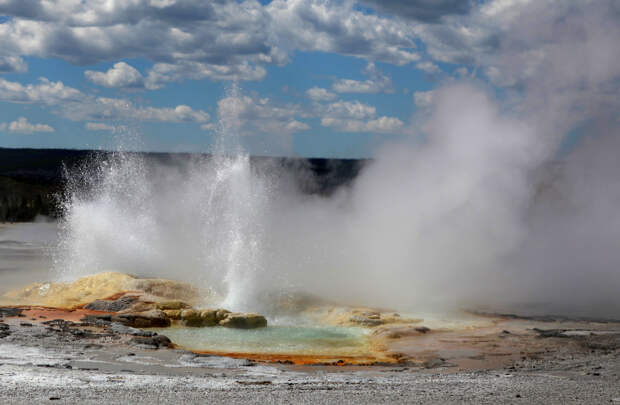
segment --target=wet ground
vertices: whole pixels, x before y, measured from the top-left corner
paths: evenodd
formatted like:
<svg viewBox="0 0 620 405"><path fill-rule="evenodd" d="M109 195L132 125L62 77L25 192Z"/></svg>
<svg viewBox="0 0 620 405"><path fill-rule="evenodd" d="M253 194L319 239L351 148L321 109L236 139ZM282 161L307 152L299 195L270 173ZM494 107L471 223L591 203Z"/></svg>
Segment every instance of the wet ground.
<svg viewBox="0 0 620 405"><path fill-rule="evenodd" d="M173 347L160 335L118 325L98 326L81 321L88 311L68 311L45 308L34 308L29 310L0 310L0 403L36 403L53 401L61 403L211 403L430 403L620 403L620 323L552 317L522 318L514 316L476 315L465 324L425 321L428 331L411 333L412 329L397 325L375 330L373 337L392 362L370 366L347 365L345 360L312 365L291 365L287 359L271 355L237 353L235 358L193 353ZM51 257L45 253L55 234L55 225L0 226L0 293L37 281L48 279Z"/></svg>
<svg viewBox="0 0 620 405"><path fill-rule="evenodd" d="M75 321L56 321L52 319L60 313L47 311L6 313L0 324L0 395L3 403L26 403L56 401L63 403L177 403L181 401L219 403L241 402L252 403L452 403L620 403L620 325L614 323L568 322L541 322L517 319L496 319L499 332L493 327L479 331L439 333L395 339L393 349L410 350L411 359L400 363L370 366L299 366L197 354L183 350L152 345L152 336L135 336L149 333L131 328L111 330Z"/></svg>

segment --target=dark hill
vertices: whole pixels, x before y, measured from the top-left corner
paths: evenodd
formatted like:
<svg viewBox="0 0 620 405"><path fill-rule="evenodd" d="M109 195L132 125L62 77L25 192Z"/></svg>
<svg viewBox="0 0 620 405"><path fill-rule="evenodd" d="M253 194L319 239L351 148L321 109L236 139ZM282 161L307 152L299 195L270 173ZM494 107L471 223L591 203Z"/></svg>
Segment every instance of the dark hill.
<svg viewBox="0 0 620 405"><path fill-rule="evenodd" d="M31 221L38 215L57 217L59 213L57 201L63 189L63 179L64 167L70 170L95 155L104 158L112 152L85 150L44 149L16 149L0 148L0 222ZM278 164L293 174L302 189L307 193L327 195L333 192L336 188L349 183L356 177L365 161L348 159L319 159L252 157L252 165L269 164ZM192 158L193 154L165 153L136 153L146 159L165 163Z"/></svg>

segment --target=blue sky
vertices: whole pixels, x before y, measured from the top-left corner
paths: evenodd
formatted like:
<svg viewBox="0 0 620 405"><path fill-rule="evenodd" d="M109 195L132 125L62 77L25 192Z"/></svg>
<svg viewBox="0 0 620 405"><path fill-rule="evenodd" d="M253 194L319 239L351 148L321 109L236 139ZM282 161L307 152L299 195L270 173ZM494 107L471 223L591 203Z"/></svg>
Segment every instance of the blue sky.
<svg viewBox="0 0 620 405"><path fill-rule="evenodd" d="M503 32L519 21L519 11L529 1L497 0L483 2L463 0L360 1L300 0L219 0L208 2L193 0L31 0L0 0L0 147L125 148L155 151L212 151L221 116L234 116L235 127L245 148L252 154L328 157L370 157L381 144L409 136L416 131L415 118L432 105L432 90L448 82L470 77L488 84L500 94L517 94L521 78L503 70L497 55Z"/></svg>

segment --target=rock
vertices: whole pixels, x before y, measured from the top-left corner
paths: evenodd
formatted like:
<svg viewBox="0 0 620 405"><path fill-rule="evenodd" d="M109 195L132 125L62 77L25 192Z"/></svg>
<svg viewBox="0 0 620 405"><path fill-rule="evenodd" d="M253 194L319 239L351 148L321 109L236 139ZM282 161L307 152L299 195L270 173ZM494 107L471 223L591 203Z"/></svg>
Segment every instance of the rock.
<svg viewBox="0 0 620 405"><path fill-rule="evenodd" d="M369 319L379 319L381 318L381 314L378 312L365 312L361 314L361 315Z"/></svg>
<svg viewBox="0 0 620 405"><path fill-rule="evenodd" d="M7 307L4 307L0 308L0 317L15 317L21 314L23 310L20 308Z"/></svg>
<svg viewBox="0 0 620 405"><path fill-rule="evenodd" d="M217 310L205 310L185 309L180 312L180 317L183 322L184 326L195 327L204 327L215 326L218 324L217 319Z"/></svg>
<svg viewBox="0 0 620 405"><path fill-rule="evenodd" d="M65 329L74 326L79 326L81 325L72 321L68 321L63 319L52 319L54 320L45 321L41 323L49 327L57 327L63 329Z"/></svg>
<svg viewBox="0 0 620 405"><path fill-rule="evenodd" d="M128 308L118 312L123 313L143 312L152 310L156 309L156 304L153 302L147 302L139 300L138 301Z"/></svg>
<svg viewBox="0 0 620 405"><path fill-rule="evenodd" d="M428 328L423 326L419 327L415 327L408 325L386 325L378 328L373 331L373 335L379 338L395 339L399 339L405 337L416 336L427 333L431 330Z"/></svg>
<svg viewBox="0 0 620 405"><path fill-rule="evenodd" d="M560 329L542 329L534 328L533 330L538 333L538 337L543 338L557 337L561 338L565 338L569 337L569 336L565 334L566 330Z"/></svg>
<svg viewBox="0 0 620 405"><path fill-rule="evenodd" d="M435 359L431 359L423 363L423 366L426 368L435 368L443 366L445 362L443 359L439 358L433 358Z"/></svg>
<svg viewBox="0 0 620 405"><path fill-rule="evenodd" d="M81 322L98 326L108 325L111 321L112 316L110 315L86 315L80 319ZM52 322L54 321L46 321L48 322L44 322L42 323Z"/></svg>
<svg viewBox="0 0 620 405"><path fill-rule="evenodd" d="M216 310L212 310L206 309L208 310L201 310L200 312L200 316L204 326L214 326L218 324L217 317L217 312Z"/></svg>
<svg viewBox="0 0 620 405"><path fill-rule="evenodd" d="M386 322L373 314L371 315L361 315L355 315L350 317L349 320L352 323L359 325L372 327L381 325Z"/></svg>
<svg viewBox="0 0 620 405"><path fill-rule="evenodd" d="M96 300L88 304L84 307L85 309L92 310L110 312L118 312L129 308L136 302L138 298L133 296L125 296L116 300Z"/></svg>
<svg viewBox="0 0 620 405"><path fill-rule="evenodd" d="M9 330L9 325L2 323L0 323L0 339L6 337L10 335L11 333Z"/></svg>
<svg viewBox="0 0 620 405"><path fill-rule="evenodd" d="M190 305L182 301L166 301L162 302L158 302L155 307L160 310L180 310L187 309L191 307Z"/></svg>
<svg viewBox="0 0 620 405"><path fill-rule="evenodd" d="M200 311L193 309L186 309L181 311L181 318L185 326L192 327L201 327L203 322L201 316Z"/></svg>
<svg viewBox="0 0 620 405"><path fill-rule="evenodd" d="M267 321L265 317L261 315L252 313L229 313L226 318L220 321L218 325L231 328L249 329L265 327L267 326Z"/></svg>
<svg viewBox="0 0 620 405"><path fill-rule="evenodd" d="M123 325L119 323L114 322L110 324L110 330L115 333L122 334L131 335L136 336L151 337L156 335L156 333L151 331L146 331L139 329Z"/></svg>
<svg viewBox="0 0 620 405"><path fill-rule="evenodd" d="M164 312L157 310L152 310L150 311L119 314L112 316L111 320L122 324L128 326L140 328L157 327L168 327L171 323L170 321Z"/></svg>
<svg viewBox="0 0 620 405"><path fill-rule="evenodd" d="M170 309L166 310L163 310L163 311L169 319L176 320L180 320L181 318L181 314L182 310L177 310Z"/></svg>
<svg viewBox="0 0 620 405"><path fill-rule="evenodd" d="M217 309L216 312L216 320L218 323L226 318L231 312L225 309Z"/></svg>
<svg viewBox="0 0 620 405"><path fill-rule="evenodd" d="M425 334L431 331L431 329L427 327L423 326L419 326L421 327L415 327L414 330L423 334Z"/></svg>
<svg viewBox="0 0 620 405"><path fill-rule="evenodd" d="M152 348L157 349L161 347L172 347L173 345L169 338L165 336L161 335L156 335L151 337L138 336L133 338L129 342L129 344L142 347L148 348Z"/></svg>

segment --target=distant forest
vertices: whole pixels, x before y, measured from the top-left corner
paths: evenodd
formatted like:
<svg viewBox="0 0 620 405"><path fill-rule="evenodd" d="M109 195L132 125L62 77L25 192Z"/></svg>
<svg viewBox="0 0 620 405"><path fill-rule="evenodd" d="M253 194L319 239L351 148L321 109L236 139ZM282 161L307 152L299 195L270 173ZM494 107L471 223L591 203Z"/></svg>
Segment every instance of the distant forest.
<svg viewBox="0 0 620 405"><path fill-rule="evenodd" d="M71 170L86 160L94 157L104 159L113 153L103 151L51 149L16 149L0 148L0 222L25 222L34 220L39 215L54 217L61 215L58 202L63 190L64 178L64 168ZM314 159L288 158L251 157L252 164L275 163L290 171L298 181L301 189L307 193L328 195L341 186L348 184L355 178L366 161L347 159ZM171 153L133 153L153 161L170 162L197 157L193 154Z"/></svg>

